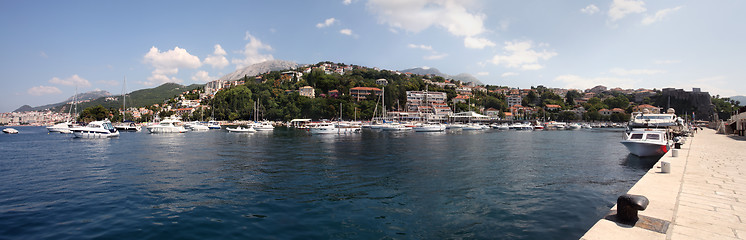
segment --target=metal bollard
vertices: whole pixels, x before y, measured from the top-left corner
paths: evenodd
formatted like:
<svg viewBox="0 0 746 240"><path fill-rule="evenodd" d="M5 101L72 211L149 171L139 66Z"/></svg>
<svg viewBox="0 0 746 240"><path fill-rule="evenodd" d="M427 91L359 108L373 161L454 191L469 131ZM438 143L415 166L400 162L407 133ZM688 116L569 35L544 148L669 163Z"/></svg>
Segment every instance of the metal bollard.
<svg viewBox="0 0 746 240"><path fill-rule="evenodd" d="M674 157L678 157L679 155L679 150L677 149L673 149L671 150L672 152L671 156Z"/></svg>
<svg viewBox="0 0 746 240"><path fill-rule="evenodd" d="M636 223L639 218L638 215L638 211L644 211L649 204L649 200L645 196L639 195L626 194L621 196L617 198L617 220L621 223L632 225Z"/></svg>
<svg viewBox="0 0 746 240"><path fill-rule="evenodd" d="M670 173L670 169L671 167L670 162L666 161L661 161L661 173Z"/></svg>

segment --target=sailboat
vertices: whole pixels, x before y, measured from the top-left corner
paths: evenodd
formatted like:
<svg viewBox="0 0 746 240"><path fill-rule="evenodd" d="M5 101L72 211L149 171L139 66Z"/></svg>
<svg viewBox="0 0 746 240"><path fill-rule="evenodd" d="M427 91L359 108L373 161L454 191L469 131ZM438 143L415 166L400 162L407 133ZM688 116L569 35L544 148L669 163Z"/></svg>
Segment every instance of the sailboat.
<svg viewBox="0 0 746 240"><path fill-rule="evenodd" d="M255 110L254 119L254 123L250 124L249 126L258 131L270 131L274 130L274 126L269 122L267 121L263 121L261 122L257 121L257 116L259 112L257 108L257 104L258 100L257 98L257 102L254 102L254 112Z"/></svg>
<svg viewBox="0 0 746 240"><path fill-rule="evenodd" d="M122 101L123 105L122 112L122 120L124 121L115 125L113 127L119 131L126 132L137 132L141 131L141 126L137 125L135 122L131 121L126 121L126 76L124 79L122 95Z"/></svg>

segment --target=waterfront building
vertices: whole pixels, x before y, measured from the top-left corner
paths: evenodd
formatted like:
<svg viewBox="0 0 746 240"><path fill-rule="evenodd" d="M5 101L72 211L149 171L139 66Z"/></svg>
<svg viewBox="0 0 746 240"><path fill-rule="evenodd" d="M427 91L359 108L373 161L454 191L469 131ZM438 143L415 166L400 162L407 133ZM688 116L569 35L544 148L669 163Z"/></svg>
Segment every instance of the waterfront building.
<svg viewBox="0 0 746 240"><path fill-rule="evenodd" d="M350 96L358 101L362 99L367 99L371 96L370 95L374 94L378 97L381 93L382 95L382 90L378 88L370 87L355 87L350 89Z"/></svg>
<svg viewBox="0 0 746 240"><path fill-rule="evenodd" d="M406 91L407 101L407 111L413 111L417 112L419 108L425 106L430 107L433 105L446 105L447 96L448 95L444 92L416 91Z"/></svg>
<svg viewBox="0 0 746 240"><path fill-rule="evenodd" d="M519 94L512 94L508 96L507 95L506 100L509 108L515 105L520 105L522 102L522 96Z"/></svg>

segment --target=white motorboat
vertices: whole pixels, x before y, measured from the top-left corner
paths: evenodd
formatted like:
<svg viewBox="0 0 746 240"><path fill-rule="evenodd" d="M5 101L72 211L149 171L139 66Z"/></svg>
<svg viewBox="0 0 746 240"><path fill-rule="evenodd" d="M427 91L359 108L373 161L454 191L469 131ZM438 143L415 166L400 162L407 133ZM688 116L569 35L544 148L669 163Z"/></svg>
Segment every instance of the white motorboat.
<svg viewBox="0 0 746 240"><path fill-rule="evenodd" d="M668 152L670 148L670 144L668 140L666 131L662 129L635 129L626 134L625 140L620 142L633 154L641 157L652 156L661 156Z"/></svg>
<svg viewBox="0 0 746 240"><path fill-rule="evenodd" d="M531 125L527 123L515 123L517 124L510 125L509 128L514 130L525 131L530 131L534 130L534 126Z"/></svg>
<svg viewBox="0 0 746 240"><path fill-rule="evenodd" d="M210 129L221 129L221 127L218 121L217 121L212 120L207 122L207 127Z"/></svg>
<svg viewBox="0 0 746 240"><path fill-rule="evenodd" d="M344 126L340 124L336 123L328 122L319 123L314 125L309 128L309 131L313 134L338 134L357 133L361 132L361 127L355 126Z"/></svg>
<svg viewBox="0 0 746 240"><path fill-rule="evenodd" d="M120 132L137 132L141 131L141 126L140 126L135 123L131 121L125 121L127 122L123 122L113 126Z"/></svg>
<svg viewBox="0 0 746 240"><path fill-rule="evenodd" d="M424 123L422 124L417 125L412 129L416 132L440 132L445 131L446 127L446 125L439 123Z"/></svg>
<svg viewBox="0 0 746 240"><path fill-rule="evenodd" d="M567 130L578 130L582 128L582 126L581 125L577 123L572 123L574 124L568 124L566 127Z"/></svg>
<svg viewBox="0 0 746 240"><path fill-rule="evenodd" d="M251 126L247 128L246 127L239 126L235 128L226 128L229 132L240 133L253 133L258 131Z"/></svg>
<svg viewBox="0 0 746 240"><path fill-rule="evenodd" d="M469 124L467 124L462 127L462 130L466 131L475 130L484 130L485 128L484 126L479 124L473 123Z"/></svg>
<svg viewBox="0 0 746 240"><path fill-rule="evenodd" d="M162 121L158 124L149 126L146 127L149 132L152 133L182 133L187 132L187 129L182 125L180 120L172 118L169 118Z"/></svg>
<svg viewBox="0 0 746 240"><path fill-rule="evenodd" d="M58 123L52 126L47 127L47 130L50 132L69 133L71 133L70 129L73 128L77 127L81 127L81 126L75 123L68 121L64 122Z"/></svg>
<svg viewBox="0 0 746 240"><path fill-rule="evenodd" d="M194 122L190 122L185 124L185 127L190 130L193 131L206 131L210 129L207 125L202 124L201 122L195 121Z"/></svg>
<svg viewBox="0 0 746 240"><path fill-rule="evenodd" d="M621 142L632 154L643 157L648 156L659 156L663 155L670 149L671 143L671 136L672 131L681 130L682 121L678 121L674 109L669 109L665 114L651 114L646 110L641 113L637 112L633 113L628 125L628 129L625 133L625 140Z"/></svg>
<svg viewBox="0 0 746 240"><path fill-rule="evenodd" d="M78 127L69 129L76 138L100 138L119 137L119 131L113 127L110 121L105 120L103 121L95 121L91 122L84 127Z"/></svg>
<svg viewBox="0 0 746 240"><path fill-rule="evenodd" d="M256 122L252 124L250 124L250 127L253 127L255 130L260 131L270 131L274 130L274 126L269 122L263 121L265 122Z"/></svg>
<svg viewBox="0 0 746 240"><path fill-rule="evenodd" d="M7 134L18 134L19 132L19 131L13 128L4 128L2 131Z"/></svg>

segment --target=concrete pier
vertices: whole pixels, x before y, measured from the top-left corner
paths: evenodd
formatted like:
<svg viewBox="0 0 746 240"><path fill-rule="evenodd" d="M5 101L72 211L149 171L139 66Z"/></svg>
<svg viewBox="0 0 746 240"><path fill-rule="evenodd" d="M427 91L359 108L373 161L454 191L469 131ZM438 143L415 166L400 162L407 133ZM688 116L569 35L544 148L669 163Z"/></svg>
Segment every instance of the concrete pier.
<svg viewBox="0 0 746 240"><path fill-rule="evenodd" d="M690 137L680 150L678 157L673 157L671 150L629 190L628 194L642 195L648 198L650 202L646 210L639 212L640 219L634 227L609 220L614 219L612 215L598 221L581 239L746 239L746 138L716 134L714 130L705 129ZM670 173L661 173L660 164L663 160L670 163ZM610 210L615 211L616 205Z"/></svg>

